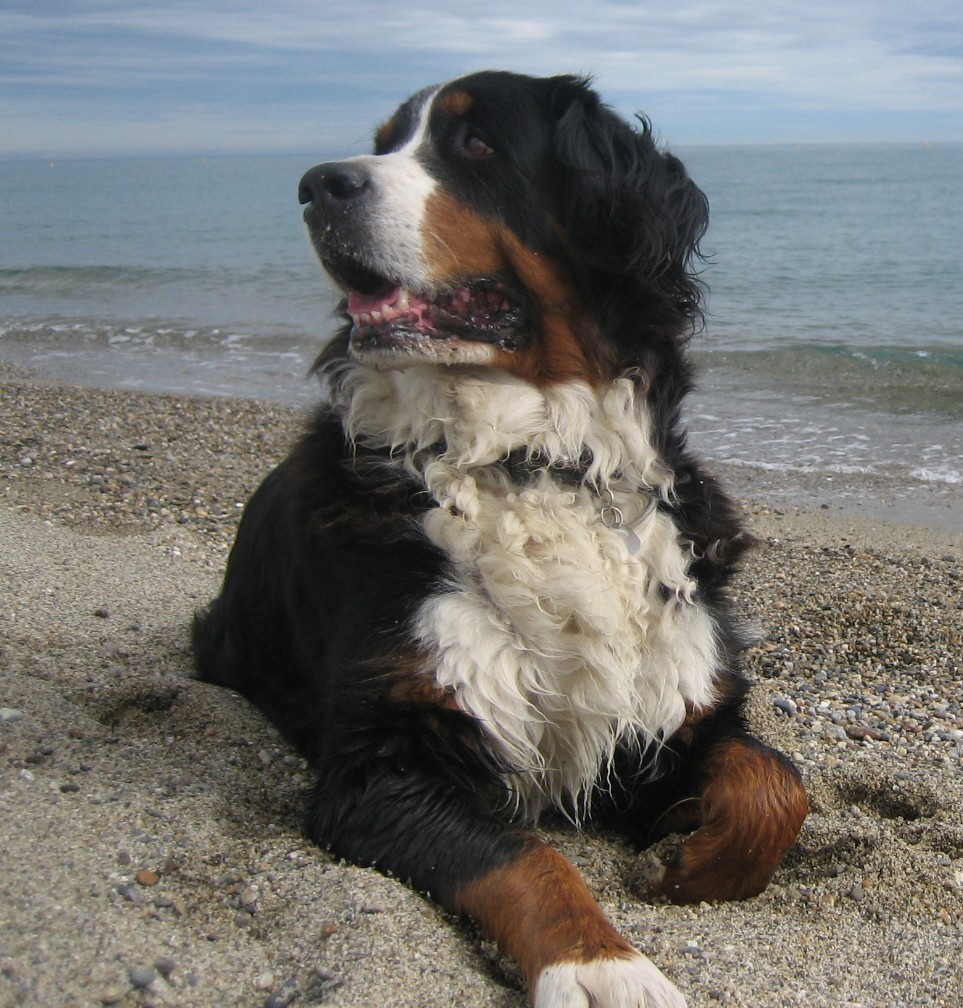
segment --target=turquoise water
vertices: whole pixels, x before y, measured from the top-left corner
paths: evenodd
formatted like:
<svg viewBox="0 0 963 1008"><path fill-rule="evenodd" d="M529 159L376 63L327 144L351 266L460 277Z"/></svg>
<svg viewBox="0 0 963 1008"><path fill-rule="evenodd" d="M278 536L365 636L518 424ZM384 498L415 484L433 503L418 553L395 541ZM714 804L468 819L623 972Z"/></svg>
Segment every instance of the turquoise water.
<svg viewBox="0 0 963 1008"><path fill-rule="evenodd" d="M710 289L708 330L692 341L701 381L687 414L697 448L726 465L789 473L864 473L960 497L963 481L963 145L896 146L708 147L678 151L710 199L712 225L702 248L709 258L703 276ZM305 404L315 393L304 372L333 326L334 295L308 249L295 192L301 173L324 155L0 163L0 358L77 382L127 388L257 396Z"/></svg>

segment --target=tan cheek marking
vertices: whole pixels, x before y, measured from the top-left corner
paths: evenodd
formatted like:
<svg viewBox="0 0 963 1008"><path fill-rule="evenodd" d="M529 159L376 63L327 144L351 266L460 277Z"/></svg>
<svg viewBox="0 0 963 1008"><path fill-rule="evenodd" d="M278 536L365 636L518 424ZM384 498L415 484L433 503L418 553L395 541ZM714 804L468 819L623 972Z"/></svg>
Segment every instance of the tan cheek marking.
<svg viewBox="0 0 963 1008"><path fill-rule="evenodd" d="M496 231L493 225L443 191L434 191L426 201L422 228L425 257L428 263L431 277L441 282L460 281L495 274L504 268L506 264L500 250Z"/></svg>
<svg viewBox="0 0 963 1008"><path fill-rule="evenodd" d="M701 797L701 826L680 847L677 863L668 867L653 892L678 903L750 898L765 889L782 858L795 839L808 811L808 798L795 770L779 753L761 744L735 739L716 746L707 757L702 773L706 782Z"/></svg>
<svg viewBox="0 0 963 1008"><path fill-rule="evenodd" d="M511 232L505 231L502 236L511 268L533 299L539 316L538 337L530 352L519 356L510 368L520 377L540 386L576 380L596 383L603 380L603 367L598 351L599 337L574 295L571 283L563 274L557 263L524 247Z"/></svg>
<svg viewBox="0 0 963 1008"><path fill-rule="evenodd" d="M423 241L431 277L440 282L460 282L483 277L505 277L521 284L528 293L534 306L536 337L532 345L521 350L496 352L494 364L540 386L578 379L593 383L603 380L604 367L597 351L598 337L557 262L524 246L510 230L495 222L488 221L444 192L435 192L426 202L423 230Z"/></svg>
<svg viewBox="0 0 963 1008"><path fill-rule="evenodd" d="M490 939L495 940L504 953L518 962L530 989L543 969L558 962L583 962L632 956L635 952L608 921L576 869L567 859L532 836L528 846L513 860L465 886L456 895L456 909L473 919Z"/></svg>

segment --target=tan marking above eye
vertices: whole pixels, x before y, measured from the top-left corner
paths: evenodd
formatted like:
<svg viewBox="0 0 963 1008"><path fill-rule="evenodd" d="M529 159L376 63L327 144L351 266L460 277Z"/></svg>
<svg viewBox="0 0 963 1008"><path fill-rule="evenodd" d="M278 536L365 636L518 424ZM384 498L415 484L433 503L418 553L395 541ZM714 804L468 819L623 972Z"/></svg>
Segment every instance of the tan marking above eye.
<svg viewBox="0 0 963 1008"><path fill-rule="evenodd" d="M468 92L457 90L449 93L442 98L439 103L440 110L447 115L453 117L463 115L471 108L474 100L472 96Z"/></svg>
<svg viewBox="0 0 963 1008"><path fill-rule="evenodd" d="M384 149L390 146L394 136L395 128L394 120L388 120L380 125L377 130L375 136L376 149Z"/></svg>

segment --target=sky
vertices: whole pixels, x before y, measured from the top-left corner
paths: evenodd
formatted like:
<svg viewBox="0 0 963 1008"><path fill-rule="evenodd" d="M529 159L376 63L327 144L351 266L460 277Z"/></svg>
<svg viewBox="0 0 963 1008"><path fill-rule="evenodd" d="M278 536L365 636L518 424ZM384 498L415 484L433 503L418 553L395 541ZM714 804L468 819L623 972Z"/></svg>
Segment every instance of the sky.
<svg viewBox="0 0 963 1008"><path fill-rule="evenodd" d="M292 152L350 155L368 148L373 130L410 92L485 67L540 74L590 73L606 101L625 115L644 110L664 142L677 145L762 143L963 141L963 4L958 0L712 0L405 0L0 0L0 158Z"/></svg>

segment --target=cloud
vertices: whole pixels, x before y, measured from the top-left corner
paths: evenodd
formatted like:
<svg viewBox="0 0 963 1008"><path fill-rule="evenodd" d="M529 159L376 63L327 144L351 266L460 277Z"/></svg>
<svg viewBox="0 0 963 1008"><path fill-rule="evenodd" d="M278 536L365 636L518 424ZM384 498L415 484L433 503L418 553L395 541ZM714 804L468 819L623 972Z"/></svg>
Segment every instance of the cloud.
<svg viewBox="0 0 963 1008"><path fill-rule="evenodd" d="M963 139L963 16L957 0L880 0L872 5L784 0L681 0L663 9L631 0L595 0L563 11L555 0L532 0L520 9L516 0L490 0L480 9L476 0L356 0L349 5L320 0L169 0L162 4L121 0L34 0L30 7L0 4L0 83L8 96L0 108L0 131L9 152L47 151L44 139L62 138L63 150L79 151L82 139L123 148L122 130L135 123L129 142L165 144L174 149L240 145L292 147L318 135L320 119L332 143L353 142L412 89L478 68L494 65L538 74L592 72L604 96L624 114L639 108L669 115L666 127L689 141L727 139L781 140L796 126L835 139L843 119L863 131L858 138L899 138L917 115L926 134ZM731 137L725 119L756 133Z"/></svg>

